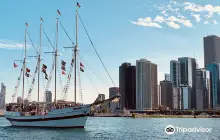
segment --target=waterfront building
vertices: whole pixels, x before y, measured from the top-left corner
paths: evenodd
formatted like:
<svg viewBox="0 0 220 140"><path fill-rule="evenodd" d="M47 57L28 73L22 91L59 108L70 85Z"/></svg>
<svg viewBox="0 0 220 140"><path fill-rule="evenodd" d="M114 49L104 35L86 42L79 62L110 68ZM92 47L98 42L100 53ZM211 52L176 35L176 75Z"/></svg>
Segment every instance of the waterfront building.
<svg viewBox="0 0 220 140"><path fill-rule="evenodd" d="M159 85L157 85L158 98L158 106L161 106L161 86Z"/></svg>
<svg viewBox="0 0 220 140"><path fill-rule="evenodd" d="M196 108L198 110L202 110L210 108L210 96L211 94L210 89L211 91L210 84L210 72L204 69L197 69L196 78L196 97L197 101Z"/></svg>
<svg viewBox="0 0 220 140"><path fill-rule="evenodd" d="M203 38L204 50L204 67L208 66L207 65L215 62L216 63L220 63L220 37L219 37L215 35L211 35Z"/></svg>
<svg viewBox="0 0 220 140"><path fill-rule="evenodd" d="M121 97L120 100L120 109L123 109L124 107L128 109L136 109L136 66L131 66L131 64L129 63L123 63L119 68L119 85Z"/></svg>
<svg viewBox="0 0 220 140"><path fill-rule="evenodd" d="M173 87L173 109L180 110L182 109L182 105L181 98L182 98L181 89L180 87Z"/></svg>
<svg viewBox="0 0 220 140"><path fill-rule="evenodd" d="M174 87L178 87L180 83L181 79L180 74L180 62L175 60L171 60L170 63L170 80L173 84Z"/></svg>
<svg viewBox="0 0 220 140"><path fill-rule="evenodd" d="M1 84L0 100L0 109L4 108L5 104L6 90L6 86L2 83Z"/></svg>
<svg viewBox="0 0 220 140"><path fill-rule="evenodd" d="M136 61L136 109L141 110L146 109L150 109L150 110L158 108L158 102L157 83L157 65L146 59L141 59Z"/></svg>
<svg viewBox="0 0 220 140"><path fill-rule="evenodd" d="M131 66L131 63L123 63L119 68L119 81L120 95L121 95L120 100L120 109L123 109L125 106L125 96L126 92L125 94L126 90L126 72L128 67Z"/></svg>
<svg viewBox="0 0 220 140"><path fill-rule="evenodd" d="M52 102L52 92L50 91L46 91L46 102Z"/></svg>
<svg viewBox="0 0 220 140"><path fill-rule="evenodd" d="M166 107L168 107L172 109L173 107L173 88L172 83L171 81L167 81L163 80L165 81L160 81L161 91L161 106Z"/></svg>
<svg viewBox="0 0 220 140"><path fill-rule="evenodd" d="M207 70L210 71L211 77L211 98L210 96L211 107L214 108L219 105L220 105L220 79L219 69L220 65L219 63L210 63L212 64L207 64L206 67Z"/></svg>
<svg viewBox="0 0 220 140"><path fill-rule="evenodd" d="M191 108L196 108L196 60L194 58L186 57L181 57L183 58L178 58L178 60L180 63L180 84L182 85L191 87L191 90L189 91L193 92L189 95L191 95Z"/></svg>
<svg viewBox="0 0 220 140"><path fill-rule="evenodd" d="M119 91L119 87L113 87L109 88L109 98L114 97ZM111 101L109 105L109 109L114 110L117 108L119 108L119 104L120 103L116 102Z"/></svg>
<svg viewBox="0 0 220 140"><path fill-rule="evenodd" d="M186 110L191 109L192 109L191 104L191 95L192 91L191 93L192 88L190 86L180 85L181 89L180 103L182 107L182 109Z"/></svg>

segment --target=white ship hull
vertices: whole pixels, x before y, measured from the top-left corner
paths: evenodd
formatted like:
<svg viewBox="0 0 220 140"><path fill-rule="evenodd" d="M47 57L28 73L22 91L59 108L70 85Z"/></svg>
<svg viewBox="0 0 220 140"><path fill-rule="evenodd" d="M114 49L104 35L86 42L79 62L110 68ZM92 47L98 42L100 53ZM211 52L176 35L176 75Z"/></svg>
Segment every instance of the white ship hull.
<svg viewBox="0 0 220 140"><path fill-rule="evenodd" d="M29 127L39 127L58 128L84 128L85 125L87 120L87 116L89 115L90 111L90 105L85 105L81 106L74 107L59 109L55 109L51 111L46 115L26 116L21 116L19 112L10 112L6 111L4 115L7 120L11 122L12 126Z"/></svg>

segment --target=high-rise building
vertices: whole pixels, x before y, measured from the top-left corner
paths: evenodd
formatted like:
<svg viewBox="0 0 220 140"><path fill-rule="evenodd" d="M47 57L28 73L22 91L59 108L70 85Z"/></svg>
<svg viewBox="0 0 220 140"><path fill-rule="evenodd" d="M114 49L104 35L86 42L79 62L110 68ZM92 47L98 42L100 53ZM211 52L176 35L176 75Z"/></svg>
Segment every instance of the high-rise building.
<svg viewBox="0 0 220 140"><path fill-rule="evenodd" d="M136 66L130 66L127 68L126 77L127 82L126 80L126 82L125 103L127 109L136 109Z"/></svg>
<svg viewBox="0 0 220 140"><path fill-rule="evenodd" d="M158 102L157 83L157 65L153 63L152 63L146 59L141 59L136 61L136 109L140 110L145 109L153 109L158 108Z"/></svg>
<svg viewBox="0 0 220 140"><path fill-rule="evenodd" d="M126 92L126 81L127 83L126 78L127 73L126 75L127 69L130 65L131 67L131 63L123 63L119 68L119 81L120 95L121 95L120 100L120 109L122 109L126 106L125 104L125 100L126 96L125 98L126 94L125 96Z"/></svg>
<svg viewBox="0 0 220 140"><path fill-rule="evenodd" d="M207 64L206 67L207 70L210 71L211 79L211 98L210 96L211 107L214 108L218 105L220 105L220 79L219 69L220 65L219 63L210 63L212 64Z"/></svg>
<svg viewBox="0 0 220 140"><path fill-rule="evenodd" d="M136 66L131 66L131 64L129 63L123 63L119 68L119 85L121 97L120 100L120 109L123 109L124 107L128 109L136 109Z"/></svg>
<svg viewBox="0 0 220 140"><path fill-rule="evenodd" d="M167 81L171 81L170 76L170 74L165 73L165 80Z"/></svg>
<svg viewBox="0 0 220 140"><path fill-rule="evenodd" d="M152 88L151 86L152 90L152 109L157 109L159 108L158 99L158 93L157 89L158 91L157 86L158 82L157 79L158 81L157 74L157 65L152 63L151 64L151 84Z"/></svg>
<svg viewBox="0 0 220 140"><path fill-rule="evenodd" d="M196 97L197 101L196 108L198 110L202 110L210 108L210 72L204 69L197 69L196 78Z"/></svg>
<svg viewBox="0 0 220 140"><path fill-rule="evenodd" d="M189 91L193 92L189 95L191 95L191 107L195 109L196 107L196 60L194 58L186 57L181 57L183 58L178 58L178 60L180 63L180 76L181 78L180 83L181 85L190 86L191 88L191 90Z"/></svg>
<svg viewBox="0 0 220 140"><path fill-rule="evenodd" d="M0 100L0 108L4 108L5 104L6 88L7 87L3 85L5 84L1 83L1 87Z"/></svg>
<svg viewBox="0 0 220 140"><path fill-rule="evenodd" d="M186 110L191 109L192 109L191 104L191 92L192 94L191 89L193 89L189 86L182 85L181 88L181 97L180 101L181 99L182 109Z"/></svg>
<svg viewBox="0 0 220 140"><path fill-rule="evenodd" d="M117 87L112 87L110 88L109 89L109 98L113 97L119 92L119 88ZM119 103L117 102L118 103L114 102L110 102L109 107L109 109L114 110L117 108L119 108Z"/></svg>
<svg viewBox="0 0 220 140"><path fill-rule="evenodd" d="M173 106L173 88L172 83L171 81L167 81L163 80L165 81L160 81L161 91L161 104L162 106L172 108Z"/></svg>
<svg viewBox="0 0 220 140"><path fill-rule="evenodd" d="M180 110L182 109L182 105L181 98L182 98L181 89L180 87L173 87L173 109Z"/></svg>
<svg viewBox="0 0 220 140"><path fill-rule="evenodd" d="M220 37L219 37L215 35L210 35L212 36L208 36L203 38L204 48L204 67L208 66L206 65L208 64L215 63L213 62L220 63Z"/></svg>
<svg viewBox="0 0 220 140"><path fill-rule="evenodd" d="M158 106L161 106L161 86L159 85L157 85L158 98Z"/></svg>
<svg viewBox="0 0 220 140"><path fill-rule="evenodd" d="M178 87L180 83L181 79L180 74L180 62L175 60L171 60L170 63L170 79L173 84L174 87Z"/></svg>
<svg viewBox="0 0 220 140"><path fill-rule="evenodd" d="M46 102L52 102L52 92L50 91L46 91Z"/></svg>
<svg viewBox="0 0 220 140"><path fill-rule="evenodd" d="M22 97L18 96L20 97L17 97L17 103L19 104L23 103Z"/></svg>

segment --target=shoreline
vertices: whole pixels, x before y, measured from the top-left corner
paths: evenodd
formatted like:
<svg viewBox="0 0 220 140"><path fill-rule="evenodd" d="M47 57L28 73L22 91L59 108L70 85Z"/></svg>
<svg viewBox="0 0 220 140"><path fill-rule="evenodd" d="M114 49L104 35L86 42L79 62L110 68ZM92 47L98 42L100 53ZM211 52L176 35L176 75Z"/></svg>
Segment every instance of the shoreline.
<svg viewBox="0 0 220 140"><path fill-rule="evenodd" d="M157 115L153 114L155 115L151 115L135 114L116 114L118 115L114 114L93 114L95 115L90 115L90 117L121 117L136 118L220 118L220 116L202 115L195 116L191 115Z"/></svg>
<svg viewBox="0 0 220 140"><path fill-rule="evenodd" d="M116 118L120 117L129 118L194 118L194 116L169 116L171 115L167 116L139 116L135 117L129 116L115 116L117 115L113 116L111 115L105 116L97 115L95 116L88 116L91 117L97 117L104 118L102 117L107 118ZM216 117L202 116L196 116L196 118L220 118L220 117ZM0 117L4 117L4 115L0 115Z"/></svg>

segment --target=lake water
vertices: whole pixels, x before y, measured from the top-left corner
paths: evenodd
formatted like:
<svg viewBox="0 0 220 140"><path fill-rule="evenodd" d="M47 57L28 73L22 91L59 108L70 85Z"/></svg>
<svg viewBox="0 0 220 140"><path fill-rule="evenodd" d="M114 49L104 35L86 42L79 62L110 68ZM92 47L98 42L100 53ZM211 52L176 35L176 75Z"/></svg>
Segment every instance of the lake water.
<svg viewBox="0 0 220 140"><path fill-rule="evenodd" d="M220 119L214 118L203 119L195 118L174 118L170 119L164 118L113 118L109 118L89 117L85 129L57 129L23 128L18 128L10 127L10 123L2 117L0 119L0 140L109 140L159 140L168 139L188 140L220 140ZM171 135L166 134L164 130L167 125L172 125L176 127L180 127L191 128L195 127L200 128L200 127L207 128L211 128L211 132L191 132L186 133L176 132Z"/></svg>

